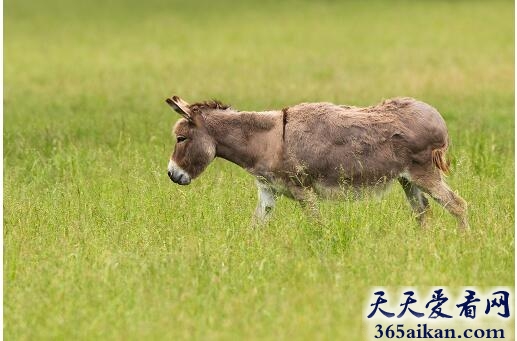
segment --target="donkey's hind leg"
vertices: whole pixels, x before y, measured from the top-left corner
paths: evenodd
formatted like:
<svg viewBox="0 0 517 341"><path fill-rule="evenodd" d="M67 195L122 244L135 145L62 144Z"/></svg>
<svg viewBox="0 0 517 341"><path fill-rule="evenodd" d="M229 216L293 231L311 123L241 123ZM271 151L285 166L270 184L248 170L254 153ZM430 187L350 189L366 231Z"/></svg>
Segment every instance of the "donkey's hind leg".
<svg viewBox="0 0 517 341"><path fill-rule="evenodd" d="M464 199L452 191L442 179L441 175L436 168L431 174L423 177L416 177L412 180L418 187L427 193L441 205L457 218L460 228L468 228L467 213L467 205Z"/></svg>
<svg viewBox="0 0 517 341"><path fill-rule="evenodd" d="M417 220L421 226L425 226L426 219L427 213L429 210L429 204L427 199L419 188L415 184L411 183L408 179L403 177L399 177L398 180L401 185L410 204L413 210L416 215Z"/></svg>

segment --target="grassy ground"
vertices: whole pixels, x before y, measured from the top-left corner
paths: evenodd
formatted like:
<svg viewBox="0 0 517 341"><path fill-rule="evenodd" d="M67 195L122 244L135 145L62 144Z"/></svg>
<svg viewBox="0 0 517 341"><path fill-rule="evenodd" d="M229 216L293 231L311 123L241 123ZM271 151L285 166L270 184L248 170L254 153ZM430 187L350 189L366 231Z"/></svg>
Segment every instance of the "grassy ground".
<svg viewBox="0 0 517 341"><path fill-rule="evenodd" d="M371 286L413 286L514 285L514 11L512 2L442 1L383 2L360 4L329 2L218 2L175 4L165 1L5 1L4 141L4 336L8 339L135 339L148 338L215 339L333 339L358 340L365 337L362 310ZM240 109L270 109L306 101L329 101L364 106L392 96L413 96L435 105L448 122L452 144L450 155L454 171L447 181L469 202L471 231L466 234L457 233L454 220L433 202L432 229L422 232L412 218L401 189L397 186L381 201L321 203L325 226L314 226L293 201L280 199L274 219L265 229L251 229L249 223L256 200L254 180L241 169L217 159L200 178L187 187L175 186L165 174L171 146L170 128L178 117L162 101L173 93L192 101L216 97Z"/></svg>

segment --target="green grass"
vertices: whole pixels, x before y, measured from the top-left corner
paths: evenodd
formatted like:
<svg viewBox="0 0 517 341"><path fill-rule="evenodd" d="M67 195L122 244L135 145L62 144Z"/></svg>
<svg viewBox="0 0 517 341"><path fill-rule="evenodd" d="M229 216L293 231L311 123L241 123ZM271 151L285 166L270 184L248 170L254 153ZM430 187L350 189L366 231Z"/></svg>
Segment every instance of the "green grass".
<svg viewBox="0 0 517 341"><path fill-rule="evenodd" d="M371 286L514 286L514 11L512 2L442 1L408 1L357 3L319 2L213 2L185 4L155 1L47 1L9 0L5 2L4 101L4 336L8 339L250 339L331 339L358 340L366 337L362 310ZM280 199L272 222L263 229L250 229L250 218L257 198L253 178L232 164L217 159L201 177L185 188L172 184L165 172L173 141L169 133L177 116L165 105L164 98L174 93L192 101L216 97L242 110L280 108L303 101L328 101L363 106L394 96L413 96L436 106L448 123L452 144L449 155L454 169L447 182L469 202L470 233L458 233L453 219L434 203L430 230L422 231L413 220L401 189L396 185L383 201L320 203L325 225L316 227L293 201Z"/></svg>

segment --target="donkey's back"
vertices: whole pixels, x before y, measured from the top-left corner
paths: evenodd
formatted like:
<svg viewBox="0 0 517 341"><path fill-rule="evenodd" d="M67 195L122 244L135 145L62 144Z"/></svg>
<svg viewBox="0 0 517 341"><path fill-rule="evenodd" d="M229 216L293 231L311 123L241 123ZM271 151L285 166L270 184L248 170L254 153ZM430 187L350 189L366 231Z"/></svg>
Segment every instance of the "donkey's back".
<svg viewBox="0 0 517 341"><path fill-rule="evenodd" d="M344 181L358 186L377 184L382 181L388 181L408 172L417 165L424 167L432 167L432 150L446 149L448 137L446 125L438 111L425 103L409 98L387 100L378 105L364 108L353 107L326 103L305 103L291 107L286 111L287 115L285 146L290 163L289 167L298 169L303 168L307 176L329 186L335 186Z"/></svg>

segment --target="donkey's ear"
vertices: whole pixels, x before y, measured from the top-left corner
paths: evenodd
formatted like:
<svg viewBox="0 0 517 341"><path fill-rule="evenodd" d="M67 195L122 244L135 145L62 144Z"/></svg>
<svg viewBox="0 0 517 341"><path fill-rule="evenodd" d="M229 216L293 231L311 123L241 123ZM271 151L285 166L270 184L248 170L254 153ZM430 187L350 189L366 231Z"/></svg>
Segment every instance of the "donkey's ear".
<svg viewBox="0 0 517 341"><path fill-rule="evenodd" d="M192 114L191 111L188 106L189 105L188 103L177 96L173 96L170 98L166 98L166 103L170 106L179 114L189 121L193 122Z"/></svg>

